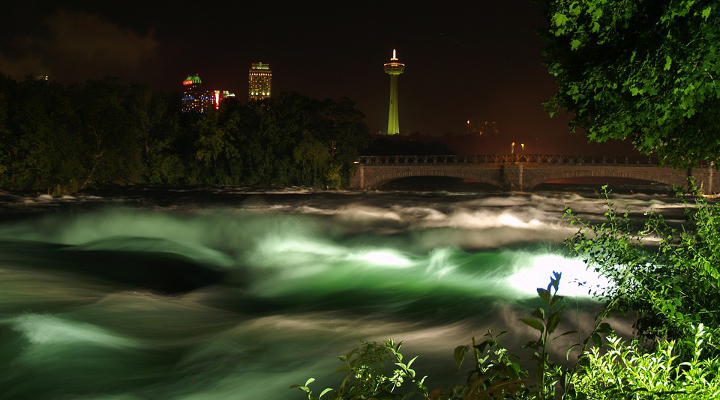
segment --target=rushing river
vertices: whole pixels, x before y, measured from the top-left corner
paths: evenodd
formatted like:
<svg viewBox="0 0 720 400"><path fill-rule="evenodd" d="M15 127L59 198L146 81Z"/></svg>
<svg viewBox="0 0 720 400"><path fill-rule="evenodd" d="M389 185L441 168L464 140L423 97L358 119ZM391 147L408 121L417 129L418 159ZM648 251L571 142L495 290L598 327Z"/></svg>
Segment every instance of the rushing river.
<svg viewBox="0 0 720 400"><path fill-rule="evenodd" d="M561 219L565 204L591 219L603 216L598 195L543 192L513 195L445 192L313 193L304 190L256 191L233 189L139 189L93 197L63 198L0 196L0 399L301 399L301 392L287 388L314 376L316 393L341 379L333 373L341 363L335 358L360 344L360 340L380 341L390 337L405 341L405 353L420 356L414 365L431 388L461 380L466 371L457 372L451 357L455 346L469 343L471 335L482 336L488 329L509 330L503 343L517 349L535 334L517 320L535 306L535 287L546 286L553 270L562 272L561 292L569 296L565 327L588 324L598 307L587 294L589 286L598 282L596 274L586 271L582 261L568 257L561 241L576 231ZM638 213L678 208L668 195L615 195L618 205Z"/></svg>

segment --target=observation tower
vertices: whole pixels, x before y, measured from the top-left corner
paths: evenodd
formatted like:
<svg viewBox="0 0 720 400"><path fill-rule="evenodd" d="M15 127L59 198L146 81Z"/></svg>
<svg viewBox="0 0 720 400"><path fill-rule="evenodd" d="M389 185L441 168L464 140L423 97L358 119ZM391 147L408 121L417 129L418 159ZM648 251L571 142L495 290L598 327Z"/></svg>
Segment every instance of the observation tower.
<svg viewBox="0 0 720 400"><path fill-rule="evenodd" d="M399 134L398 101L398 76L404 72L405 64L398 62L398 59L396 55L396 51L394 48L393 55L389 63L384 63L384 72L390 75L390 99L389 108L388 135L395 135Z"/></svg>

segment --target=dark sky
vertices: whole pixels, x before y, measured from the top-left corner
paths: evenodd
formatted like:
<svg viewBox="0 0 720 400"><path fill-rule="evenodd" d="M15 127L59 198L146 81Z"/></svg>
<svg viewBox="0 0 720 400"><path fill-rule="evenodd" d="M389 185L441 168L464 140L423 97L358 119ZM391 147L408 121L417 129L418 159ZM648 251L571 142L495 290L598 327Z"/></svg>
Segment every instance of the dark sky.
<svg viewBox="0 0 720 400"><path fill-rule="evenodd" d="M112 75L122 79L138 81L163 90L182 90L181 82L189 73L198 73L207 89L225 89L235 92L244 102L247 97L247 71L251 63L261 61L272 65L274 93L293 90L316 98L352 98L364 114L371 133L387 129L389 78L383 71L383 64L389 60L393 47L407 67L400 79L400 131L436 135L466 132L468 118L497 121L500 132L513 140L524 141L586 141L582 133L567 134L567 115L550 119L540 105L555 92L555 83L541 63L542 42L535 33L544 23L539 7L529 0L488 0L428 2L390 1L279 2L270 0L223 2L174 1L57 1L51 6L34 0L4 1L0 24L0 71L15 76L46 74L63 83Z"/></svg>

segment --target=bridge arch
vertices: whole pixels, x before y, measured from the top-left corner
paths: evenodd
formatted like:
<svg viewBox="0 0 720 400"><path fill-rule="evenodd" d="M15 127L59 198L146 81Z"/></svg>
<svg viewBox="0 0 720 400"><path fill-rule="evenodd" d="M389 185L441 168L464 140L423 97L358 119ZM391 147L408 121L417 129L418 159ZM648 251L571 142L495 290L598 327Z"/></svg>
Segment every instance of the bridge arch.
<svg viewBox="0 0 720 400"><path fill-rule="evenodd" d="M434 169L404 169L402 170L379 171L375 173L372 171L366 171L366 177L364 181L364 188L376 188L384 184L394 180L411 177L442 177L468 179L488 184L500 188L502 188L501 177L498 171L490 170Z"/></svg>
<svg viewBox="0 0 720 400"><path fill-rule="evenodd" d="M671 185L686 186L687 182L687 173L682 171L661 171L657 168L610 168L599 168L591 170L571 168L565 168L561 170L541 171L534 172L526 170L524 175L523 184L523 188L527 190L531 189L543 183L559 179L574 178L624 178L641 180Z"/></svg>

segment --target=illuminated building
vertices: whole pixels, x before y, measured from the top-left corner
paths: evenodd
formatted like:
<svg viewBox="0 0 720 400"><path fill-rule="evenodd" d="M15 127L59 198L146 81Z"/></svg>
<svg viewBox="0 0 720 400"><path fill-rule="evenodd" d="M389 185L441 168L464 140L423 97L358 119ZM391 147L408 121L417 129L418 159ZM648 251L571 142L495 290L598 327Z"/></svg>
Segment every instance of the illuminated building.
<svg viewBox="0 0 720 400"><path fill-rule="evenodd" d="M214 92L213 90L213 100L215 108L215 109L219 109L219 104L226 99L235 97L235 94L228 91L215 90Z"/></svg>
<svg viewBox="0 0 720 400"><path fill-rule="evenodd" d="M272 72L268 64L261 63L253 63L249 71L249 101L262 100L271 97L271 90Z"/></svg>
<svg viewBox="0 0 720 400"><path fill-rule="evenodd" d="M190 75L183 81L184 91L182 101L183 106L182 109L183 112L202 112L206 109L212 107L217 104L215 100L215 95L214 91L202 91L202 82L198 75L195 75Z"/></svg>
<svg viewBox="0 0 720 400"><path fill-rule="evenodd" d="M384 63L384 72L390 75L390 99L389 108L388 135L394 135L399 134L398 101L398 76L404 72L405 65L403 63L399 63L396 54L395 48L393 51L393 56L389 63Z"/></svg>

